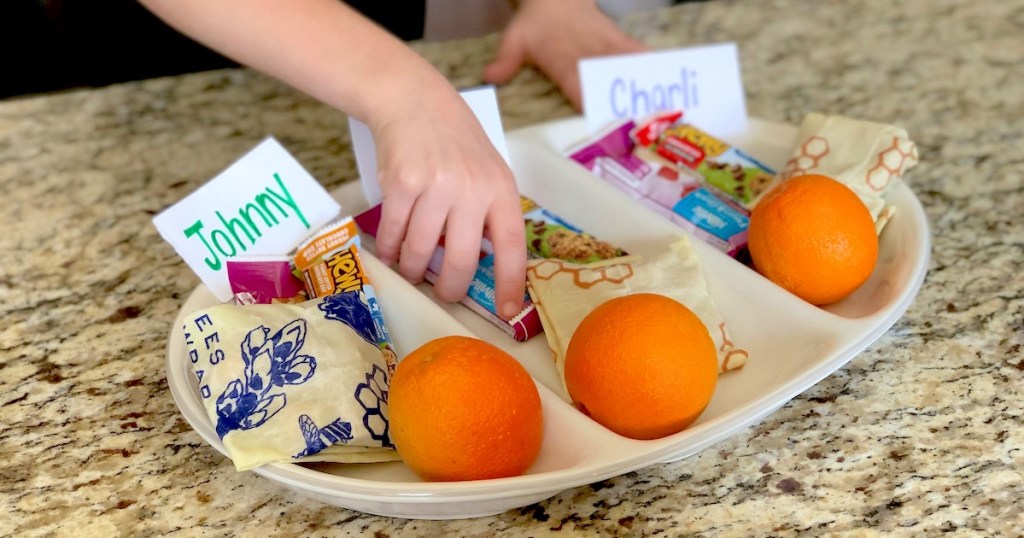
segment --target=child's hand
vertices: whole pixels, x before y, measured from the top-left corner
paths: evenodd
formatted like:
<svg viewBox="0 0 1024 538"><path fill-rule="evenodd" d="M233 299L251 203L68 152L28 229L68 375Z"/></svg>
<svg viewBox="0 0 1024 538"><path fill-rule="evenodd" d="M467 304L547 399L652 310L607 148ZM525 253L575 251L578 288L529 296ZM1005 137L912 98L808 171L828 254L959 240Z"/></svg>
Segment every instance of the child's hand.
<svg viewBox="0 0 1024 538"><path fill-rule="evenodd" d="M444 235L445 257L433 292L442 300L456 301L465 296L479 260L481 238L485 229L494 246L496 295L495 302L499 315L507 319L520 312L524 295L526 254L524 224L517 190L511 171L492 145L470 109L450 86L433 91L422 87L406 91L402 104L375 111L377 119L370 124L378 150L378 176L383 196L382 217L376 241L378 256L388 264L398 261L399 272L410 281L420 281L440 239Z"/></svg>
<svg viewBox="0 0 1024 538"><path fill-rule="evenodd" d="M645 51L645 45L622 32L615 23L599 10L594 0L524 0L504 34L495 59L484 71L485 81L501 85L509 81L525 63L534 64L558 85L576 109L581 110L581 95L577 63L581 58Z"/></svg>

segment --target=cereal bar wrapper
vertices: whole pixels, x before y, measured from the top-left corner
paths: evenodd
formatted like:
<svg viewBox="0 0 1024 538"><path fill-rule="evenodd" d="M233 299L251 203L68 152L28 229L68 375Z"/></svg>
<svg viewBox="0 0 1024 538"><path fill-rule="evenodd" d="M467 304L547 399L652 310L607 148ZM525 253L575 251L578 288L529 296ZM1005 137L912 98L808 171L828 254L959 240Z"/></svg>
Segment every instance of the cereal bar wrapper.
<svg viewBox="0 0 1024 538"><path fill-rule="evenodd" d="M675 243L665 252L649 259L622 258L586 265L556 260L530 260L527 272L529 292L540 314L548 343L554 354L557 368L564 384L565 355L571 338L583 318L599 305L615 297L644 292L656 293L675 299L693 311L707 327L717 349L720 373L740 368L747 362L748 352L731 341L725 322L709 294L701 267L688 239L684 237Z"/></svg>
<svg viewBox="0 0 1024 538"><path fill-rule="evenodd" d="M398 460L389 435L387 365L364 293L352 292L326 296L299 304L219 305L187 315L183 327L191 364L199 382L199 390L206 413L239 472L272 462L370 462Z"/></svg>
<svg viewBox="0 0 1024 538"><path fill-rule="evenodd" d="M680 119L676 123L661 130L657 139L650 143L644 143L648 139L642 136L643 123L631 135L637 143L636 153L653 160L661 159L678 168L680 172L695 173L699 175L703 183L711 186L745 207L749 208L754 200L770 186L776 172L742 150Z"/></svg>
<svg viewBox="0 0 1024 538"><path fill-rule="evenodd" d="M539 206L531 199L521 196L520 198L526 229L527 250L531 258L540 259L556 259L578 263L592 263L621 257L628 255L624 250L589 235L550 211Z"/></svg>
<svg viewBox="0 0 1024 538"><path fill-rule="evenodd" d="M306 292L310 298L340 295L346 297L346 302L352 304L352 311L347 314L351 317L359 316L360 322L372 323L374 343L385 356L389 376L397 367L397 356L388 333L374 288L360 260L361 240L354 220L350 215L322 227L320 231L304 241L295 252L294 259L295 270L305 283Z"/></svg>
<svg viewBox="0 0 1024 538"><path fill-rule="evenodd" d="M523 213L528 255L532 258L552 258L585 263L594 262L626 255L623 250L587 234L550 211L539 206L531 199L521 196L521 206ZM482 242L478 266L465 297L460 303L498 327L518 341L524 341L540 333L543 329L540 316L527 294L524 298L524 309L511 320L503 320L497 314L495 303L494 247L485 238ZM382 210L379 205L355 217L363 232L376 236ZM435 251L428 265L424 279L431 283L435 282L442 266L445 252L443 242Z"/></svg>
<svg viewBox="0 0 1024 538"><path fill-rule="evenodd" d="M681 118L681 113L654 116L639 125L632 120L626 120L611 126L603 132L567 150L567 156L630 197L689 232L697 238L734 257L739 255L746 247L749 212L735 196L737 192L759 192L769 170L752 161L749 167L704 160L705 153L712 153L724 163L726 158L747 159L742 153L704 134L691 137L710 148L706 151L695 146L693 150L699 158L690 159L686 165L657 155L654 149L670 132L680 136L697 133L694 127L685 124L673 127ZM738 183L733 174L735 167L742 171L744 183ZM722 190L731 185L733 196ZM717 187L709 181L721 178ZM707 178L698 171L707 170ZM677 141L680 147L686 145Z"/></svg>
<svg viewBox="0 0 1024 538"><path fill-rule="evenodd" d="M876 229L879 233L893 213L893 207L886 204L885 197L901 179L904 173L918 163L918 151L904 129L894 126L852 119L840 116L811 113L806 116L800 128L796 148L781 175L782 180L801 175L814 173L829 176L847 185L864 201L876 223Z"/></svg>

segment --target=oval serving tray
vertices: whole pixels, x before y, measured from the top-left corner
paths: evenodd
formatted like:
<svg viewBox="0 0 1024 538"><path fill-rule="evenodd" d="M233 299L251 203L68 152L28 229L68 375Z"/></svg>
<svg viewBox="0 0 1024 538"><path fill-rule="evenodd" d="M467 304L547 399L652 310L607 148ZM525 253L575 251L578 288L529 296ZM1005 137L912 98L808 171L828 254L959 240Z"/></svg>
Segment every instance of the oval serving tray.
<svg viewBox="0 0 1024 538"><path fill-rule="evenodd" d="M751 353L745 368L722 376L710 405L695 424L683 432L657 440L639 441L615 435L568 405L543 336L519 344L463 306L435 303L428 285L412 286L367 252L363 263L375 284L388 326L400 355L431 339L448 334L474 335L494 343L516 357L536 379L544 407L545 435L540 456L525 476L456 483L424 483L400 462L377 464L271 464L255 469L256 473L324 503L385 516L438 519L484 516L534 503L568 489L652 465L688 457L748 427L845 364L883 334L907 310L924 280L930 248L930 236L924 210L909 188L901 182L888 197L896 212L881 237L879 261L870 279L850 297L825 308L814 307L779 288L745 266L695 239L691 241L704 269L711 294L730 328L732 340ZM509 132L506 138L520 191L590 233L639 255L656 254L685 232L562 156L563 150L587 136L582 118L572 118ZM185 302L170 333L166 366L170 390L185 419L213 448L226 453L202 406L179 327L185 314L218 303L208 289L200 284ZM780 168L789 156L797 130L791 126L752 120L747 134L728 140L772 167ZM358 182L350 182L335 193L345 212L356 214L367 207ZM364 237L366 249L372 251L372 239Z"/></svg>

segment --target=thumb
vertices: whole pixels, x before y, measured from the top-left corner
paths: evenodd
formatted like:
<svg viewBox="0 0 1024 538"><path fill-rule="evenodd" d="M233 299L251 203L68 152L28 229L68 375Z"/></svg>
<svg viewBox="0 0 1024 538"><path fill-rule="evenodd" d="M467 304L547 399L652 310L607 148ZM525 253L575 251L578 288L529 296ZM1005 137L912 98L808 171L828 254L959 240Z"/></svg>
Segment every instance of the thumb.
<svg viewBox="0 0 1024 538"><path fill-rule="evenodd" d="M504 34L495 57L484 69L483 77L486 82L499 85L508 82L520 69L524 63L526 54L524 45L518 33L509 28Z"/></svg>

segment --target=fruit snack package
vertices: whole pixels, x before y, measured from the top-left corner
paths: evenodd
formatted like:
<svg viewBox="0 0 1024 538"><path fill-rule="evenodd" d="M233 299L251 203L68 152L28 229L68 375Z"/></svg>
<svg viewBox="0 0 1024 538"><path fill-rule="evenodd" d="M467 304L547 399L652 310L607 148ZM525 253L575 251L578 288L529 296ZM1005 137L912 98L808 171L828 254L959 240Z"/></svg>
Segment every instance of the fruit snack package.
<svg viewBox="0 0 1024 538"><path fill-rule="evenodd" d="M530 260L527 271L528 291L541 316L547 341L555 358L557 369L564 382L565 357L571 338L584 318L598 306L613 298L639 293L652 293L670 297L690 309L704 324L715 345L720 373L741 368L747 363L748 351L732 341L725 321L708 291L703 270L688 238L682 237L658 255L641 259L637 257L625 257L588 264L581 264L559 260Z"/></svg>
<svg viewBox="0 0 1024 538"><path fill-rule="evenodd" d="M663 127L664 119L657 116L635 127L630 134L636 145L634 153L650 160L662 160L678 168L680 172L696 172L704 182L749 209L756 198L768 188L775 175L775 171L739 149L684 121L681 115L669 125ZM659 127L652 130L648 127L652 123Z"/></svg>
<svg viewBox="0 0 1024 538"><path fill-rule="evenodd" d="M203 405L236 468L241 471L272 462L334 462L347 463L393 461L399 459L391 441L387 411L389 372L395 364L395 355L376 304L375 293L359 261L358 238L350 219L328 228L301 248L297 256L309 262L302 273L317 284L309 293L314 299L296 304L219 305L186 315L182 328L189 358L198 381ZM318 278L330 279L332 294L320 294L327 282ZM326 274L316 267L328 267Z"/></svg>
<svg viewBox="0 0 1024 538"><path fill-rule="evenodd" d="M880 234L885 225L894 213L894 208L886 203L885 197L901 181L903 174L916 165L919 159L917 149L905 130L895 126L858 120L841 116L812 113L806 116L801 125L793 153L777 181L784 181L792 177L810 174L825 175L843 183L857 194L868 208L875 223L876 232Z"/></svg>
<svg viewBox="0 0 1024 538"><path fill-rule="evenodd" d="M523 214L528 256L532 258L557 259L587 263L627 255L622 249L599 240L584 232L548 210L539 206L531 199L520 196ZM494 255L491 243L486 238L482 241L478 266L465 297L460 303L498 327L518 341L524 341L544 331L538 314L528 295L524 297L524 309L511 320L503 320L496 313L495 299ZM360 229L371 236L376 236L381 216L381 206L378 205L355 217ZM435 282L442 266L445 249L443 236L428 265L424 279L431 283Z"/></svg>
<svg viewBox="0 0 1024 538"><path fill-rule="evenodd" d="M678 225L703 241L734 257L742 253L746 243L746 230L749 223L749 211L723 191L707 182L705 178L695 170L658 156L641 143L657 146L664 133L680 120L682 112L659 114L639 124L632 120L625 120L609 127L603 132L568 149L567 156L656 213Z"/></svg>

